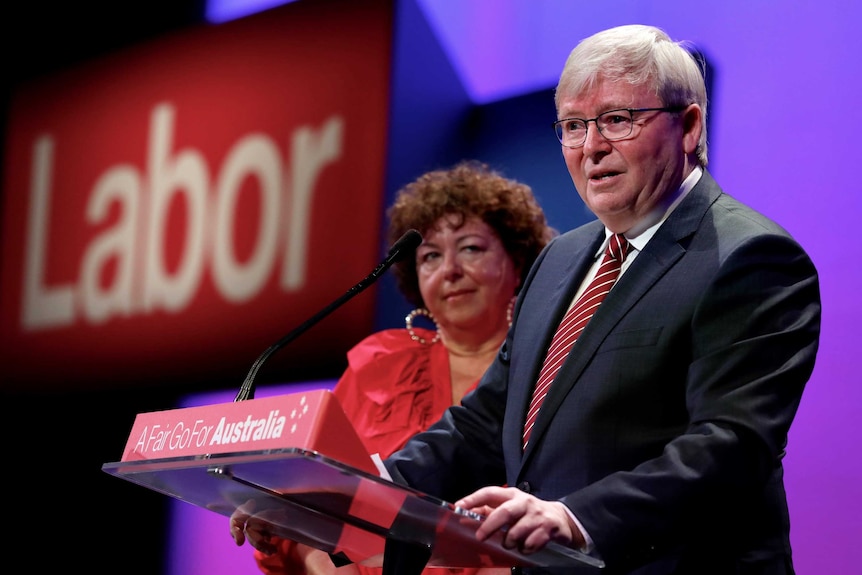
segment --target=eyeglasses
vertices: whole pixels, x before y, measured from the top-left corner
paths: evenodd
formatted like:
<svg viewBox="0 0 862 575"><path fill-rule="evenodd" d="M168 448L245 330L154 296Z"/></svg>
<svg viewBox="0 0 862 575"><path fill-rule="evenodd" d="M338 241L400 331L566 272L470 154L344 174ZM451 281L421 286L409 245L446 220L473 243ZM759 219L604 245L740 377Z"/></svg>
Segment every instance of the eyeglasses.
<svg viewBox="0 0 862 575"><path fill-rule="evenodd" d="M599 132L606 140L613 141L625 139L632 134L634 125L633 114L650 111L675 113L683 110L687 107L681 105L668 107L639 108L635 109L626 108L607 111L592 119L570 118L559 120L552 124L558 139L562 145L571 148L577 148L583 146L586 140L589 122L594 122Z"/></svg>

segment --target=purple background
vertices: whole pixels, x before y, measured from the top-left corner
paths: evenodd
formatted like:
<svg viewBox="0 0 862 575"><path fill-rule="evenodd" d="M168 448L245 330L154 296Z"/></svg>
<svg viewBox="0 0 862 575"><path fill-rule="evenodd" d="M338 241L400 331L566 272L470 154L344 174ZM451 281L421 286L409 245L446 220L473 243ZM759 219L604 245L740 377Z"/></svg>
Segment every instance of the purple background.
<svg viewBox="0 0 862 575"><path fill-rule="evenodd" d="M815 2L742 0L709 3L671 0L583 2L571 0L417 0L470 99L477 105L490 104L553 87L568 52L580 38L607 27L627 23L657 24L675 38L690 40L707 55L713 68L710 137L711 170L725 190L784 225L809 251L822 276L823 326L819 359L790 434L786 462L786 483L791 514L795 564L798 574L856 573L862 560L857 538L862 532L862 472L859 455L862 392L854 358L861 338L850 330L862 317L855 295L861 287L855 233L862 216L862 187L854 170L862 160L862 97L862 5L848 0ZM180 504L175 528L183 534L170 543L177 573L255 573L248 548L236 549L229 542L226 519ZM572 186L542 187L540 181L531 181L554 224L562 229L571 227L570 215L579 208ZM193 569L183 558L195 557ZM561 157L556 170L566 172Z"/></svg>

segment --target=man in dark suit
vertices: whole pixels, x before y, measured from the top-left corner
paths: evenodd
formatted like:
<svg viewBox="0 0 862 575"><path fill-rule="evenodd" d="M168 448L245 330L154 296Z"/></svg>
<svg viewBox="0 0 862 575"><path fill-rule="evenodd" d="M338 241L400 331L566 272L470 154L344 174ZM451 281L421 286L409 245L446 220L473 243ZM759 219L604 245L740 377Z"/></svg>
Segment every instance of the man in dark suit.
<svg viewBox="0 0 862 575"><path fill-rule="evenodd" d="M655 27L623 25L581 41L568 58L556 91L557 133L576 190L599 219L556 238L542 253L521 290L508 339L476 390L384 463L395 481L488 515L476 535L482 540L502 530L504 545L530 554L552 541L601 557L610 573L665 574L793 574L782 461L787 435L815 361L819 338L821 308L817 272L803 248L781 227L723 192L707 170L706 91L699 65L690 53ZM609 242L627 245L619 277L566 356L532 422L527 423L533 391L558 324L598 271L601 255Z"/></svg>

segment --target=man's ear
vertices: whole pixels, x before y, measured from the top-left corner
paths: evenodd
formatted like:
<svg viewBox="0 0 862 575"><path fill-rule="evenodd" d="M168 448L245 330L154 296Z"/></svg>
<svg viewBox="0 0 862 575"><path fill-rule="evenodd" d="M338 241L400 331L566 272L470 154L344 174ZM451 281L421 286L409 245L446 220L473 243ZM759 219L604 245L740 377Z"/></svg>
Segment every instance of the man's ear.
<svg viewBox="0 0 862 575"><path fill-rule="evenodd" d="M698 104L691 104L682 112L683 126L683 145L685 153L689 155L695 154L698 146L703 129L703 114L702 110Z"/></svg>

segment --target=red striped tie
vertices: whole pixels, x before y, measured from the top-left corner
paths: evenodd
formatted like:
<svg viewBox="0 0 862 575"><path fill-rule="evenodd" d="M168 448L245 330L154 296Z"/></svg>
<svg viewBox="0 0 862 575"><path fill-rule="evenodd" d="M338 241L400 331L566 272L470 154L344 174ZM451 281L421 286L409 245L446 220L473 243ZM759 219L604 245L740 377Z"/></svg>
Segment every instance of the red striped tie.
<svg viewBox="0 0 862 575"><path fill-rule="evenodd" d="M597 309L616 281L629 247L628 242L622 234L616 234L611 237L602 261L595 277L580 297L567 313L560 324L552 340L536 385L527 415L523 435L523 446L526 447L540 407L556 375L573 345Z"/></svg>

